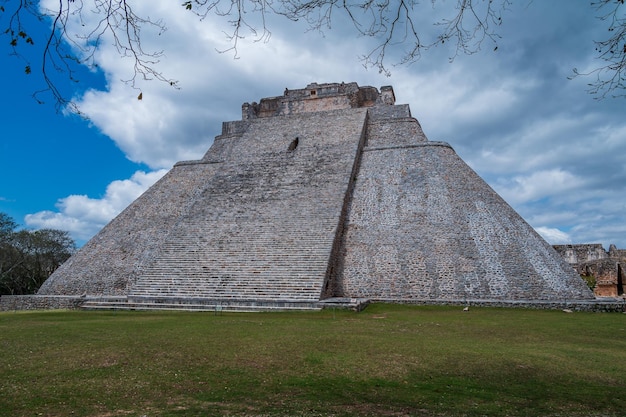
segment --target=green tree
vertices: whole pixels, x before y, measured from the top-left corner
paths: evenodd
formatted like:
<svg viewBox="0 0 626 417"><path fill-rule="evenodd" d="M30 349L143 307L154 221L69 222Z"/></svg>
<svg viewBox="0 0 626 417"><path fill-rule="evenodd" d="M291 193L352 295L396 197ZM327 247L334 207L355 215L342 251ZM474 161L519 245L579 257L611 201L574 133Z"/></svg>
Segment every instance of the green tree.
<svg viewBox="0 0 626 417"><path fill-rule="evenodd" d="M248 33L264 41L270 40L270 29L267 25L269 15L278 15L290 20L307 22L308 29L330 29L333 24L349 22L357 35L375 38L379 43L374 49L364 52L362 57L365 64L376 68L382 72L388 72L388 53L391 49L404 51L399 63L408 64L421 58L423 53L436 45L453 45L453 57L460 53L473 54L484 48L498 49L498 28L503 24L506 13L515 0L458 0L454 1L434 0L345 0L341 2L332 0L186 0L181 6L203 19L211 13L221 17L231 24L232 30L225 35L231 40L231 48L236 54L238 41ZM96 67L95 56L98 47L105 37L114 44L121 56L134 60L134 72L127 81L133 85L137 78L155 79L177 87L177 81L158 72L158 61L163 51L144 51L142 47L142 30L150 28L165 32L167 26L164 21L135 13L132 0L57 0L50 9L43 9L37 0L0 0L0 32L8 36L12 54L24 60L24 72L31 74L33 66L24 49L38 48L46 91L51 92L59 106L72 108L72 103L66 97L74 93L64 94L50 76L50 72L64 72L75 82L79 67ZM624 0L596 0L586 4L607 29L610 37L596 42L598 57L603 64L586 75L593 75L597 78L591 84L591 92L600 96L626 94L626 21L624 15ZM95 20L86 18L87 14L98 17L92 27L86 27L83 35L68 33L68 26L72 21L91 22ZM49 25L47 38L35 40L33 26L36 24ZM436 30L435 36L429 36L433 28L424 26L423 21L430 21ZM582 2L572 3L572 7L581 7ZM582 75L575 71L573 76Z"/></svg>
<svg viewBox="0 0 626 417"><path fill-rule="evenodd" d="M0 294L4 294L4 284L16 271L19 268L20 264L18 255L13 246L12 238L17 225L9 215L0 212Z"/></svg>
<svg viewBox="0 0 626 417"><path fill-rule="evenodd" d="M68 232L52 229L45 229L33 231L23 230L16 230L16 223L4 213L0 213L0 236L4 236L0 242L0 294L31 294L36 292L41 285L63 262L68 259L75 250L75 244Z"/></svg>
<svg viewBox="0 0 626 417"><path fill-rule="evenodd" d="M0 244L6 241L14 230L16 229L17 225L11 217L5 213L0 212Z"/></svg>

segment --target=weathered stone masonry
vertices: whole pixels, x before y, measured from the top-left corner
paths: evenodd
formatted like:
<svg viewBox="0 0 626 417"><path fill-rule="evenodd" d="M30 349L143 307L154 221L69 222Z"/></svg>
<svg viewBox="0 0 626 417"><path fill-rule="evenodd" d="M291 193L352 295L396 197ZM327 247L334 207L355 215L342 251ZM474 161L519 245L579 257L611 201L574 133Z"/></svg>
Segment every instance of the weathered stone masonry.
<svg viewBox="0 0 626 417"><path fill-rule="evenodd" d="M545 300L590 298L590 294L581 281L572 276L571 269L531 227L458 157L447 143L427 141L417 121L411 118L408 106L388 106L383 113L374 108L370 113L367 140L360 171L352 199L343 247L342 272L337 285L337 295L389 300Z"/></svg>
<svg viewBox="0 0 626 417"><path fill-rule="evenodd" d="M554 245L555 248L563 257L580 275L589 277L595 284L593 290L595 295L599 297L625 297L624 286L624 281L626 281L626 250L617 248L616 246L611 244L608 251L605 251L601 244L569 244L567 245Z"/></svg>
<svg viewBox="0 0 626 417"><path fill-rule="evenodd" d="M447 143L428 141L407 105L396 105L392 87L377 88L343 84L315 84L242 106L242 120L223 123L223 131L201 160L181 162L109 224L51 276L39 291L39 297L55 295L83 297L86 306L116 308L211 308L215 306L237 308L319 308L325 300L363 299L421 303L473 302L478 303L555 305L565 299L585 303L595 298L574 270L518 215L460 159Z"/></svg>

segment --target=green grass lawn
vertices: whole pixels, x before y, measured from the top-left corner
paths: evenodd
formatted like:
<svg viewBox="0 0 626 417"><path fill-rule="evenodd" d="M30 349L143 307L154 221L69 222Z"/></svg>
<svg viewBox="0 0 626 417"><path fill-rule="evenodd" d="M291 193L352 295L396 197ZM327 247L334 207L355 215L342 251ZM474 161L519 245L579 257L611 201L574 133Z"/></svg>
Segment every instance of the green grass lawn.
<svg viewBox="0 0 626 417"><path fill-rule="evenodd" d="M474 308L465 313L458 307L424 307L374 304L361 313L338 311L286 313L253 313L99 312L65 311L0 313L0 416L293 416L346 416L353 415L390 416L615 416L626 415L626 314L574 313L514 309Z"/></svg>

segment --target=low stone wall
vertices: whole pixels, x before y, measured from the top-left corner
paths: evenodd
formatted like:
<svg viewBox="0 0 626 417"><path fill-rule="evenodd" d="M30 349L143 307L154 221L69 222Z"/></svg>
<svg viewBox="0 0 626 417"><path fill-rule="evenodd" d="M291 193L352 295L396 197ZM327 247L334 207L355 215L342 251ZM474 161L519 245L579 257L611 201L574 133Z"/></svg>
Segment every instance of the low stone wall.
<svg viewBox="0 0 626 417"><path fill-rule="evenodd" d="M583 301L579 300L571 301L566 300L560 301L548 300L544 301L532 300L513 300L509 301L497 300L456 300L434 299L411 300L373 299L369 302L386 302L399 304L426 305L486 307L535 309L556 310L567 309L573 311L602 312L622 312L626 313L626 300L619 298L596 298L595 300Z"/></svg>
<svg viewBox="0 0 626 417"><path fill-rule="evenodd" d="M76 309L80 307L85 300L86 299L78 296L51 296L29 295L4 295L0 297L0 311L31 310L69 309Z"/></svg>
<svg viewBox="0 0 626 417"><path fill-rule="evenodd" d="M400 300L396 299L332 298L319 301L319 308L343 308L361 311L371 303L376 302L382 302L417 305L427 305L485 307L536 309L555 310L567 309L573 311L626 313L626 300L618 298L599 298L587 301L547 301L525 300L508 301L496 300L482 300L476 299L464 300L426 299ZM70 309L78 309L87 301L126 301L126 297L72 296L56 296L22 295L13 296L3 295L0 299L0 311L35 310Z"/></svg>

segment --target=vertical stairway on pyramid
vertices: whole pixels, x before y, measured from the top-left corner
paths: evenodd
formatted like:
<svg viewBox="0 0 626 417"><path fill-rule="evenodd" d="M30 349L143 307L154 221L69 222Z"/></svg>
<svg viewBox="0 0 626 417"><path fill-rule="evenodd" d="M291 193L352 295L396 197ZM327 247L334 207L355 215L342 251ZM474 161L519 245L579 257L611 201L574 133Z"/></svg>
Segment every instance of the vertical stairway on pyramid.
<svg viewBox="0 0 626 417"><path fill-rule="evenodd" d="M285 90L284 95L242 105L242 120L223 123L222 132L201 160L179 162L166 175L114 219L52 275L38 291L40 297L68 296L85 298L80 303L86 308L233 310L320 309L324 300L356 299L425 303L482 301L551 303L563 299L591 302L595 297L571 267L444 142L429 142L407 105L396 105L392 87L360 87L355 83L312 84L303 89Z"/></svg>
<svg viewBox="0 0 626 417"><path fill-rule="evenodd" d="M201 298L229 301L250 300L289 303L318 303L325 280L335 241L357 153L362 145L366 111L362 110L336 115L342 121L329 123L330 119L324 112L286 115L279 120L262 119L254 123L239 137L228 136L216 139L217 147L201 161L187 163L193 165L209 164L213 167L210 177L187 211L171 230L158 255L148 263L128 294L130 299ZM219 140L232 142L227 151L219 146Z"/></svg>

